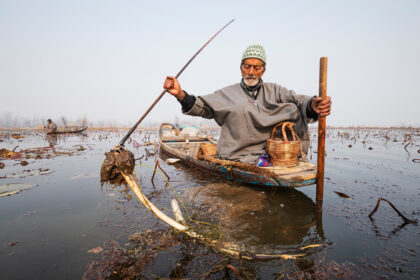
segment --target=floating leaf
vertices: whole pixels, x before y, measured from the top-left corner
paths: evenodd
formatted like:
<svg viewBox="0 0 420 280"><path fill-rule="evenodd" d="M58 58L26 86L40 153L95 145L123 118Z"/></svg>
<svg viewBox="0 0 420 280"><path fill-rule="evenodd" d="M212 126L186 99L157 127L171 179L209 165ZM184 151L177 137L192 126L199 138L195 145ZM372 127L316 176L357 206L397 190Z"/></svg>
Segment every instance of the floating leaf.
<svg viewBox="0 0 420 280"><path fill-rule="evenodd" d="M335 193L341 197L346 198L352 198L350 196L342 192L334 191Z"/></svg>
<svg viewBox="0 0 420 280"><path fill-rule="evenodd" d="M79 151L83 151L86 149L81 145L75 145L79 147L75 150Z"/></svg>
<svg viewBox="0 0 420 280"><path fill-rule="evenodd" d="M5 175L6 176L0 177L1 178L23 178L29 176L33 176L46 175L54 172L53 171L48 169L37 168L39 169L25 170L14 173Z"/></svg>
<svg viewBox="0 0 420 280"><path fill-rule="evenodd" d="M95 173L85 174L79 174L74 176L70 178L71 180L86 179L92 178L96 178L100 175L98 173L94 172Z"/></svg>
<svg viewBox="0 0 420 280"><path fill-rule="evenodd" d="M1 185L0 186L0 197L8 196L19 193L20 191L30 189L35 186L38 186L34 184L27 184L13 183L9 183L11 184Z"/></svg>
<svg viewBox="0 0 420 280"><path fill-rule="evenodd" d="M17 158L21 156L21 153L16 152L7 150L8 149L3 148L1 149L0 150L0 157L8 159L13 159Z"/></svg>
<svg viewBox="0 0 420 280"><path fill-rule="evenodd" d="M16 139L24 138L24 136L19 134L12 134L11 136Z"/></svg>
<svg viewBox="0 0 420 280"><path fill-rule="evenodd" d="M87 251L89 253L98 254L103 251L102 247L98 246L99 247L96 247Z"/></svg>

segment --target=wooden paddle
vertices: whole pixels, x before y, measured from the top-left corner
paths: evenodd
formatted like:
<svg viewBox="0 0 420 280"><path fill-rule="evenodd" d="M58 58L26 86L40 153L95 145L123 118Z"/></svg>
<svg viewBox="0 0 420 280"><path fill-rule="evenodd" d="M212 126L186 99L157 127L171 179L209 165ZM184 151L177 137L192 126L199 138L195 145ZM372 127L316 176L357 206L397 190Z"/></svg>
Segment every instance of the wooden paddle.
<svg viewBox="0 0 420 280"><path fill-rule="evenodd" d="M317 161L317 172L316 195L316 207L318 211L322 211L323 198L324 182L324 172L325 150L325 143L326 121L326 117L318 116L318 138ZM319 90L319 97L326 98L327 86L327 71L328 57L321 57L320 62Z"/></svg>
<svg viewBox="0 0 420 280"><path fill-rule="evenodd" d="M124 147L124 143L135 130L141 122L148 114L159 101L163 96L166 92L166 89L162 91L162 92L159 96L155 101L142 116L137 122L128 132L120 142L119 145ZM178 78L181 74L193 60L216 36L229 25L235 20L233 19L229 22L218 31L214 36L210 38L210 40L205 43L182 68L174 78Z"/></svg>

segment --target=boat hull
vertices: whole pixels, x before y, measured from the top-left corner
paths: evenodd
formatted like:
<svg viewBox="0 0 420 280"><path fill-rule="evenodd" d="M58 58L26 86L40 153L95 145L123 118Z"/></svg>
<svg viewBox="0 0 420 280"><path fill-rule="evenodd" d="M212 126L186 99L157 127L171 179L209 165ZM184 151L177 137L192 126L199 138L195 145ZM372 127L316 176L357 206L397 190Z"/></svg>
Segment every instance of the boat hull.
<svg viewBox="0 0 420 280"><path fill-rule="evenodd" d="M86 130L89 127L76 127L78 128L73 128L58 130L56 132L50 133L52 132L47 132L48 135L62 134L79 133L80 133Z"/></svg>
<svg viewBox="0 0 420 280"><path fill-rule="evenodd" d="M179 147L181 143L177 142L166 142L161 139L160 143L161 151L168 156L174 158L178 158L184 163L190 166L218 176L230 181L238 183L257 185L261 186L282 187L298 187L315 184L316 182L316 170L306 170L295 172L285 173L280 176L273 177L263 174L241 169L236 167L227 167L207 161L197 159L194 155L200 143L190 143L187 145L196 144L191 154L184 153ZM204 142L210 142L206 141L201 141Z"/></svg>

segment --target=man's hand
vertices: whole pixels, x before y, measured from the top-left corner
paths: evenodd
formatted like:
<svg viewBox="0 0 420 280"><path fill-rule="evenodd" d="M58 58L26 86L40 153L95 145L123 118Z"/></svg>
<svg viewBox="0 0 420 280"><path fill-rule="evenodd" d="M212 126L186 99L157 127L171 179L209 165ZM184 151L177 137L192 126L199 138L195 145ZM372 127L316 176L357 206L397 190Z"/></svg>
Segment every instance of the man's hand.
<svg viewBox="0 0 420 280"><path fill-rule="evenodd" d="M324 117L330 115L331 107L332 101L331 103L331 99L328 95L326 98L316 97L312 98L311 107L319 116Z"/></svg>
<svg viewBox="0 0 420 280"><path fill-rule="evenodd" d="M166 79L163 87L171 94L174 95L180 102L185 96L185 94L181 88L179 83L178 81L175 77L169 76Z"/></svg>

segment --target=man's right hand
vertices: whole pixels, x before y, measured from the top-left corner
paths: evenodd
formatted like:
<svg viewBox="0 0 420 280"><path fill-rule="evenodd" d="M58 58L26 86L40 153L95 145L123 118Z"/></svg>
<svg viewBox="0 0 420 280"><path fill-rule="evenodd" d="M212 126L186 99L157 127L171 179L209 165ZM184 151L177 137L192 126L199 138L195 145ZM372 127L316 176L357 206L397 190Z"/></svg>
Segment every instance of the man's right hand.
<svg viewBox="0 0 420 280"><path fill-rule="evenodd" d="M185 94L181 88L179 83L177 79L176 78L172 76L168 76L166 79L163 87L171 94L174 95L180 102L185 96Z"/></svg>
<svg viewBox="0 0 420 280"><path fill-rule="evenodd" d="M331 110L331 106L332 102L331 101L331 97L327 96L324 98L318 97L316 96L312 98L311 106L314 112L315 111L319 116L324 117L330 115Z"/></svg>

